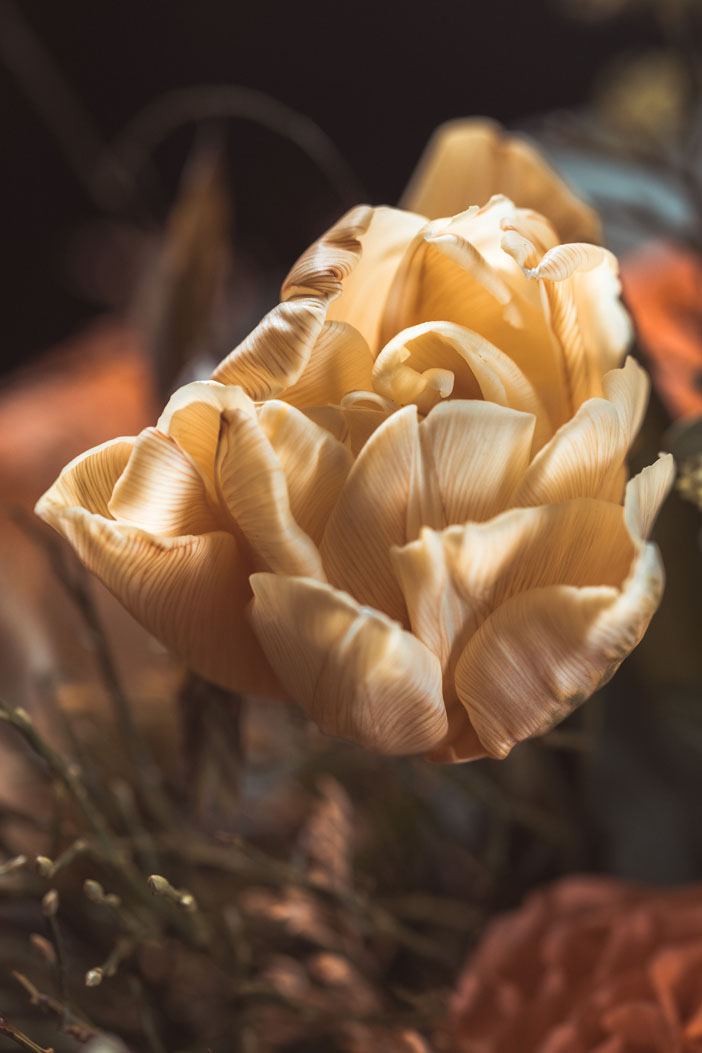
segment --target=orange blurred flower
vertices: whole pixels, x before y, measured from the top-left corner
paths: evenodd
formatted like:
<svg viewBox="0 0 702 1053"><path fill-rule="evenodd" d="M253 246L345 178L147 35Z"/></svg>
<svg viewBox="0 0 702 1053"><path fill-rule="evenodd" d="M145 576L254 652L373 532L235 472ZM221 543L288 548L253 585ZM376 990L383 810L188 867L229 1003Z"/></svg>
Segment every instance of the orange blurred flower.
<svg viewBox="0 0 702 1053"><path fill-rule="evenodd" d="M594 218L530 149L501 137L494 127L470 122L441 130L410 187L407 203L427 213L361 206L350 211L300 257L282 286L281 302L217 368L210 381L183 386L172 398L154 429L100 446L73 461L37 505L37 512L66 536L82 558L140 621L203 676L240 691L284 694L297 700L322 729L386 753L429 753L441 761L507 754L515 743L552 726L608 679L642 636L661 596L663 575L656 547L645 540L671 482L672 460L665 456L626 485L625 459L644 412L649 384L641 367L625 356L631 325L618 297L617 263L609 251L587 242L562 244L560 230L597 234ZM501 194L478 199L506 186L520 198L529 205L541 202L555 223Z"/></svg>
<svg viewBox="0 0 702 1053"><path fill-rule="evenodd" d="M661 241L650 243L622 260L622 278L625 296L633 314L641 344L650 364L653 381L671 416L675 419L702 414L702 257L683 246Z"/></svg>
<svg viewBox="0 0 702 1053"><path fill-rule="evenodd" d="M702 885L671 889L648 889L608 878L570 877L528 897L522 907L492 923L459 982L452 1006L448 1043L441 1046L453 1053L665 1053L699 1053L702 1049Z"/></svg>

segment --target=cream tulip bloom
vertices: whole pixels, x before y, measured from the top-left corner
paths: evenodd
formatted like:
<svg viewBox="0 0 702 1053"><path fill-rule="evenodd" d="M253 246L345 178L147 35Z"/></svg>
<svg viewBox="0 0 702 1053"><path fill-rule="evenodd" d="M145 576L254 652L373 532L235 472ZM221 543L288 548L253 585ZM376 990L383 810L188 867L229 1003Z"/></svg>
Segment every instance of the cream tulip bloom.
<svg viewBox="0 0 702 1053"><path fill-rule="evenodd" d="M142 623L202 675L231 688L258 694L284 694L298 702L323 730L386 753L425 753L441 761L506 755L515 743L552 726L608 679L642 636L660 599L664 578L657 549L646 537L672 481L672 459L664 456L627 484L625 460L647 404L647 379L633 359L622 362L630 336L629 318L619 302L616 260L605 249L583 242L562 244L549 220L501 195L444 219L388 208L354 208L304 253L283 284L281 302L217 368L210 381L187 385L174 395L154 429L91 450L67 467L36 510L69 539L79 555ZM573 224L585 214L577 200Z"/></svg>

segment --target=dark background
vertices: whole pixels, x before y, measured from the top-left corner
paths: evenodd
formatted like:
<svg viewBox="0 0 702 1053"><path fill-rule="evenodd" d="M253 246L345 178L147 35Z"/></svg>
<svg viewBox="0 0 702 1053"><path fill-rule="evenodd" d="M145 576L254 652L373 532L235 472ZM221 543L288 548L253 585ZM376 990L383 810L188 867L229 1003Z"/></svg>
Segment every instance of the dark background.
<svg viewBox="0 0 702 1053"><path fill-rule="evenodd" d="M627 7L614 19L587 23L570 18L555 0L468 2L433 0L429 3L253 3L96 0L0 0L4 60L0 65L2 248L3 335L0 362L7 369L62 339L105 306L82 295L67 262L74 236L89 224L107 217L142 229L157 228L167 214L194 133L191 124L174 133L154 152L152 179L131 199L107 205L88 190L98 155L135 113L164 92L204 84L237 84L265 92L315 121L344 156L361 192L373 203L396 201L429 134L441 120L480 113L514 125L544 111L584 105L613 55L658 43L655 22L645 8ZM235 243L258 265L281 272L355 191L332 186L297 146L248 120L226 121L228 168L236 210ZM37 54L44 48L54 65L49 72ZM63 104L66 91L76 104Z"/></svg>

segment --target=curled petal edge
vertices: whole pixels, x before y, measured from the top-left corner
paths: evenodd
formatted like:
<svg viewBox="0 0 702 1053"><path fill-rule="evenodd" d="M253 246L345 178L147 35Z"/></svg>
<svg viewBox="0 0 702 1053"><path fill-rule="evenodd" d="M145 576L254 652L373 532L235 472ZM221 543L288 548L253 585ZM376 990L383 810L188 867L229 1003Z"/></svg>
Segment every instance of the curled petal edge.
<svg viewBox="0 0 702 1053"><path fill-rule="evenodd" d="M250 611L252 625L270 663L288 692L325 733L351 740L383 754L409 754L426 752L444 737L448 725L441 690L441 670L437 658L410 633L378 611L358 604L350 595L314 580L259 573L250 576L254 599Z"/></svg>

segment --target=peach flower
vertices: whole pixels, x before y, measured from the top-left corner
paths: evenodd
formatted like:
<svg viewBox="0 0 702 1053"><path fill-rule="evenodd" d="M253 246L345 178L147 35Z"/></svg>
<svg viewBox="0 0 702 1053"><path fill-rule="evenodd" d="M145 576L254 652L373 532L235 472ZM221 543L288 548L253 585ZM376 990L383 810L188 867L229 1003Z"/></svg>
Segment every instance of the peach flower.
<svg viewBox="0 0 702 1053"><path fill-rule="evenodd" d="M702 1048L702 885L671 889L646 889L613 879L571 877L531 895L520 909L493 922L472 958L454 996L447 1049L454 1053L621 1053L698 1053Z"/></svg>
<svg viewBox="0 0 702 1053"><path fill-rule="evenodd" d="M177 390L154 428L98 447L73 461L37 505L37 512L68 538L80 556L143 624L203 676L228 687L257 694L283 694L297 701L324 731L387 753L427 752L441 761L505 755L517 741L545 731L608 679L642 636L660 598L663 576L657 548L645 539L673 476L671 458L664 457L626 485L625 459L646 405L648 380L632 358L621 364L630 336L629 318L618 300L617 262L607 250L584 242L563 244L549 220L498 195L445 219L389 208L355 207L304 253L283 283L281 301L205 381ZM545 168L544 183L564 229L589 215ZM450 170L463 181L465 158L452 170L449 151L440 174L428 169L450 201ZM409 194L440 212L440 200L420 181ZM464 136L484 138L482 126L466 125ZM496 130L488 128L496 152L504 149ZM513 159L504 168L518 188Z"/></svg>

